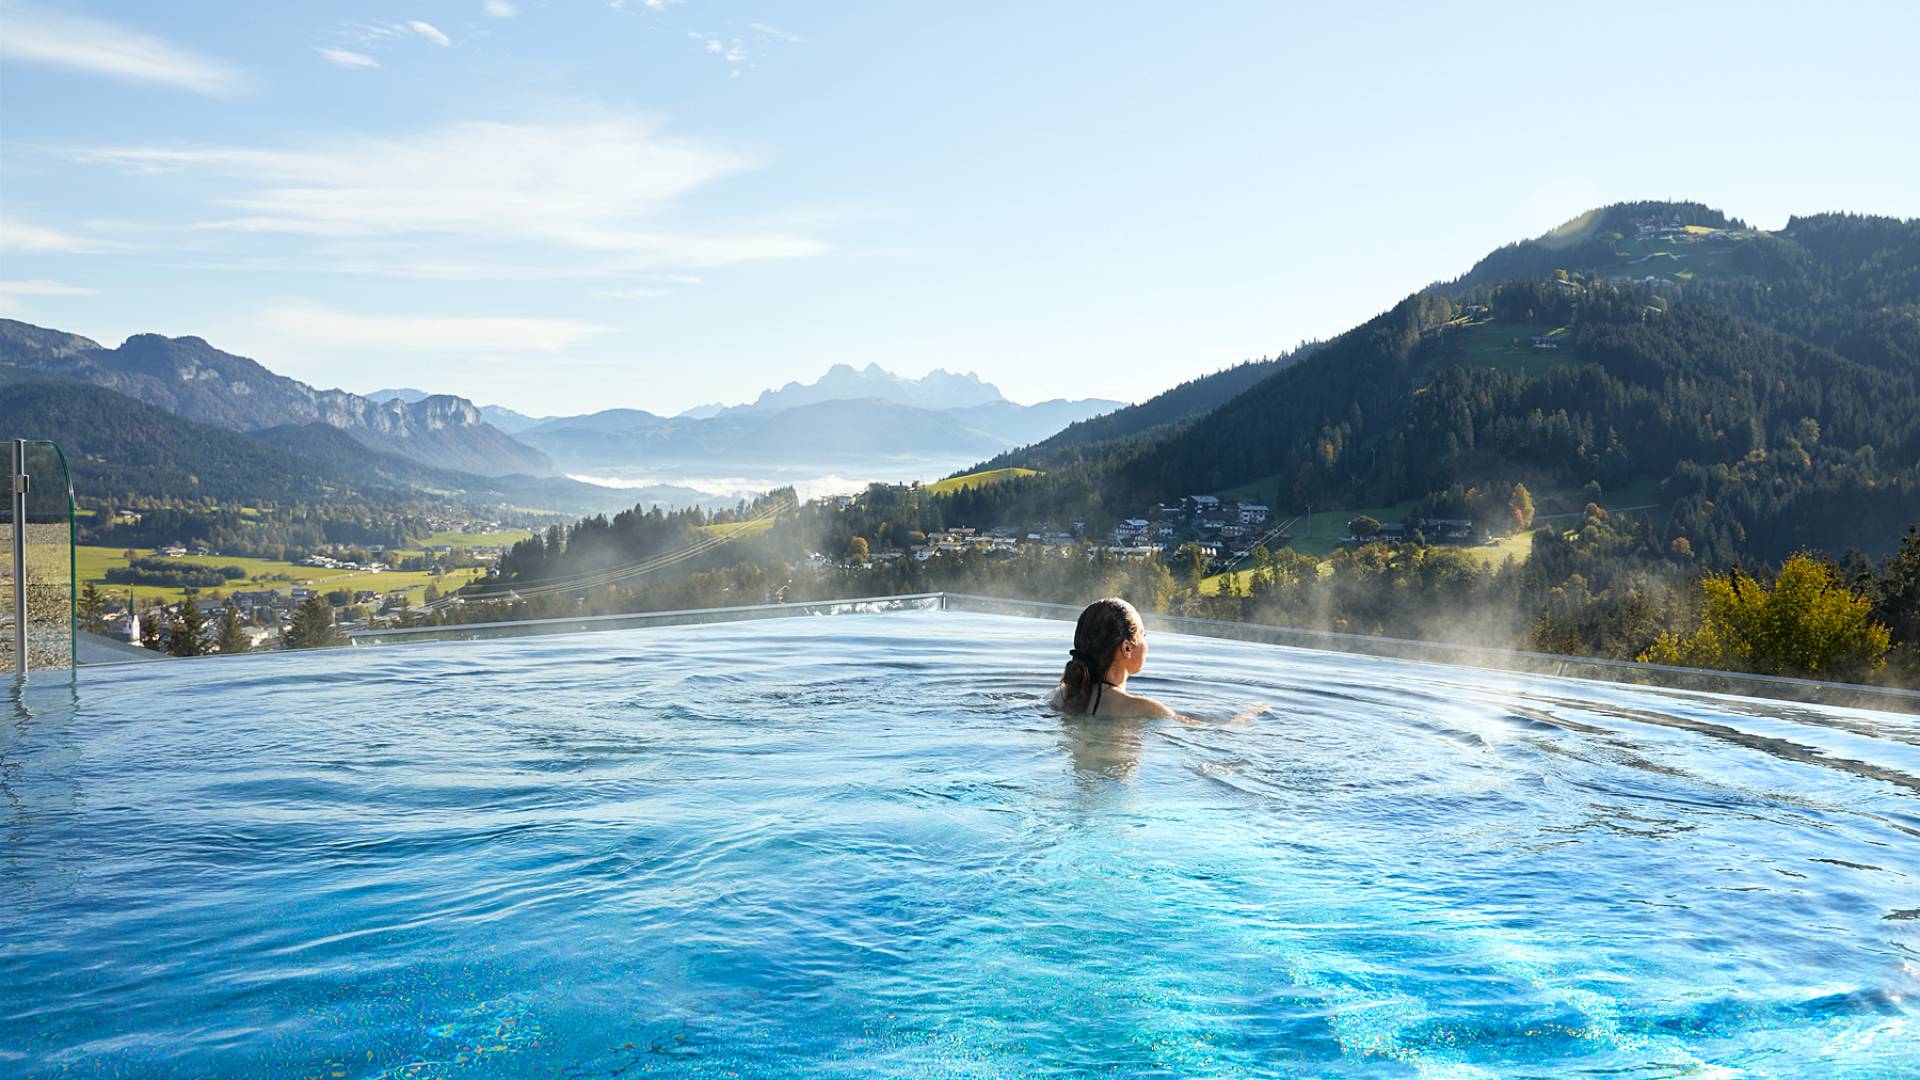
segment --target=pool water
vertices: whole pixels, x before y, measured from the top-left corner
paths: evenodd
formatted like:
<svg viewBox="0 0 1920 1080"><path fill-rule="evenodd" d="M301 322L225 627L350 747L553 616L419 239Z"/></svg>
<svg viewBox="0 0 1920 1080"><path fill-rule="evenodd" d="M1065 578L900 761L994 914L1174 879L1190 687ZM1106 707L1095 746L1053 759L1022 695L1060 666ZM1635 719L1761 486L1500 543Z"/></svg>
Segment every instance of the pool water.
<svg viewBox="0 0 1920 1080"><path fill-rule="evenodd" d="M1911 1076L1920 1062L1920 718L1531 677L1157 634L1142 688L1214 723L1063 720L1044 706L1071 627L1010 617L922 611L189 662L84 672L76 689L33 687L0 737L0 1074L15 1076L559 1077L1160 1075ZM1254 703L1271 711L1234 726L1218 723Z"/></svg>

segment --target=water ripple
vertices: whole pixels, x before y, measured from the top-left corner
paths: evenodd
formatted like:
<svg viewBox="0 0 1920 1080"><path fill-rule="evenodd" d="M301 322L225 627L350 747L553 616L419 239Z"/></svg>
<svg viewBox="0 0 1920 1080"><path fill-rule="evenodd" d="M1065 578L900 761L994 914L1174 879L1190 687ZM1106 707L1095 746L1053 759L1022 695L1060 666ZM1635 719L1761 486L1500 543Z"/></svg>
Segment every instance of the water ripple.
<svg viewBox="0 0 1920 1080"><path fill-rule="evenodd" d="M1157 635L1143 689L1211 722L1202 726L1059 718L1044 708L1067 628L1017 619L919 611L370 650L87 673L76 696L35 701L0 732L0 1065L7 1075L277 1075L323 1077L875 1075L1240 1075L1893 1074L1920 1057L1920 725L1911 718Z"/></svg>

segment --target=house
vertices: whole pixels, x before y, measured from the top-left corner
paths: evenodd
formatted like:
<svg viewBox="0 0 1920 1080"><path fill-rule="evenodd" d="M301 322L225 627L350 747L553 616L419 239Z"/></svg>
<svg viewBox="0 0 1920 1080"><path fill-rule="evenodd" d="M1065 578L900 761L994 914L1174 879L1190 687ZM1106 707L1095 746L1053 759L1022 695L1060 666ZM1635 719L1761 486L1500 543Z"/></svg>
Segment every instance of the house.
<svg viewBox="0 0 1920 1080"><path fill-rule="evenodd" d="M1549 334L1550 335L1536 335L1531 338L1531 346L1536 349L1559 349L1565 336Z"/></svg>
<svg viewBox="0 0 1920 1080"><path fill-rule="evenodd" d="M282 605L285 600L274 590L236 590L228 596L242 612L250 612L256 608L272 609Z"/></svg>
<svg viewBox="0 0 1920 1080"><path fill-rule="evenodd" d="M1244 525L1262 525L1266 523L1270 512L1268 507L1263 504L1240 502L1237 508L1239 522Z"/></svg>
<svg viewBox="0 0 1920 1080"><path fill-rule="evenodd" d="M176 542L158 550L157 554L162 556L175 558L184 557L189 554L188 550L183 544Z"/></svg>
<svg viewBox="0 0 1920 1080"><path fill-rule="evenodd" d="M1474 536L1473 522L1469 519L1443 518L1432 518L1425 521L1423 531L1428 538L1455 541L1471 541Z"/></svg>
<svg viewBox="0 0 1920 1080"><path fill-rule="evenodd" d="M1193 495L1183 498L1183 506L1187 513L1194 516L1199 516L1216 513L1220 510L1220 502L1216 496L1208 495Z"/></svg>

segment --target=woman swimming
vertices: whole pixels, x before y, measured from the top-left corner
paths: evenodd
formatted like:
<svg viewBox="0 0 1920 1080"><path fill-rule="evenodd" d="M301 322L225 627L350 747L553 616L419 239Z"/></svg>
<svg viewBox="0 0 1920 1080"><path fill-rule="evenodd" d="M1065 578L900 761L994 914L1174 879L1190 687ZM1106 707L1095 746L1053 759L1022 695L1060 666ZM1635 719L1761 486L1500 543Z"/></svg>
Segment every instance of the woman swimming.
<svg viewBox="0 0 1920 1080"><path fill-rule="evenodd" d="M1129 676L1141 672L1148 651L1142 620L1134 607L1123 599L1109 598L1092 603L1079 615L1070 656L1051 703L1065 713L1095 716L1145 718L1175 718L1174 711L1152 698L1128 693L1124 687Z"/></svg>

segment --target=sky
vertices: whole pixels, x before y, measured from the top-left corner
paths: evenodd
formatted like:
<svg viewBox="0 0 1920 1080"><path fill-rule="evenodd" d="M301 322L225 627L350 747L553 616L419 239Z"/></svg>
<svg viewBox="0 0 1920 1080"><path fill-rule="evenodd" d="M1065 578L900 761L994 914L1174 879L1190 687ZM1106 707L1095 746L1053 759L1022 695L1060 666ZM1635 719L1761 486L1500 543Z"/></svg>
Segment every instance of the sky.
<svg viewBox="0 0 1920 1080"><path fill-rule="evenodd" d="M738 402L841 362L915 376L934 368L976 372L1017 401L1089 397L1141 400L1185 379L1343 331L1507 242L1536 235L1599 204L1642 197L1696 199L1767 229L1798 213L1840 210L1920 217L1920 86L1909 55L1920 34L1920 4L1143 4L718 3L707 0L348 0L302 4L0 1L0 315L116 343L137 332L195 336L323 388L420 387L545 416L630 406L668 414L706 402Z"/></svg>

